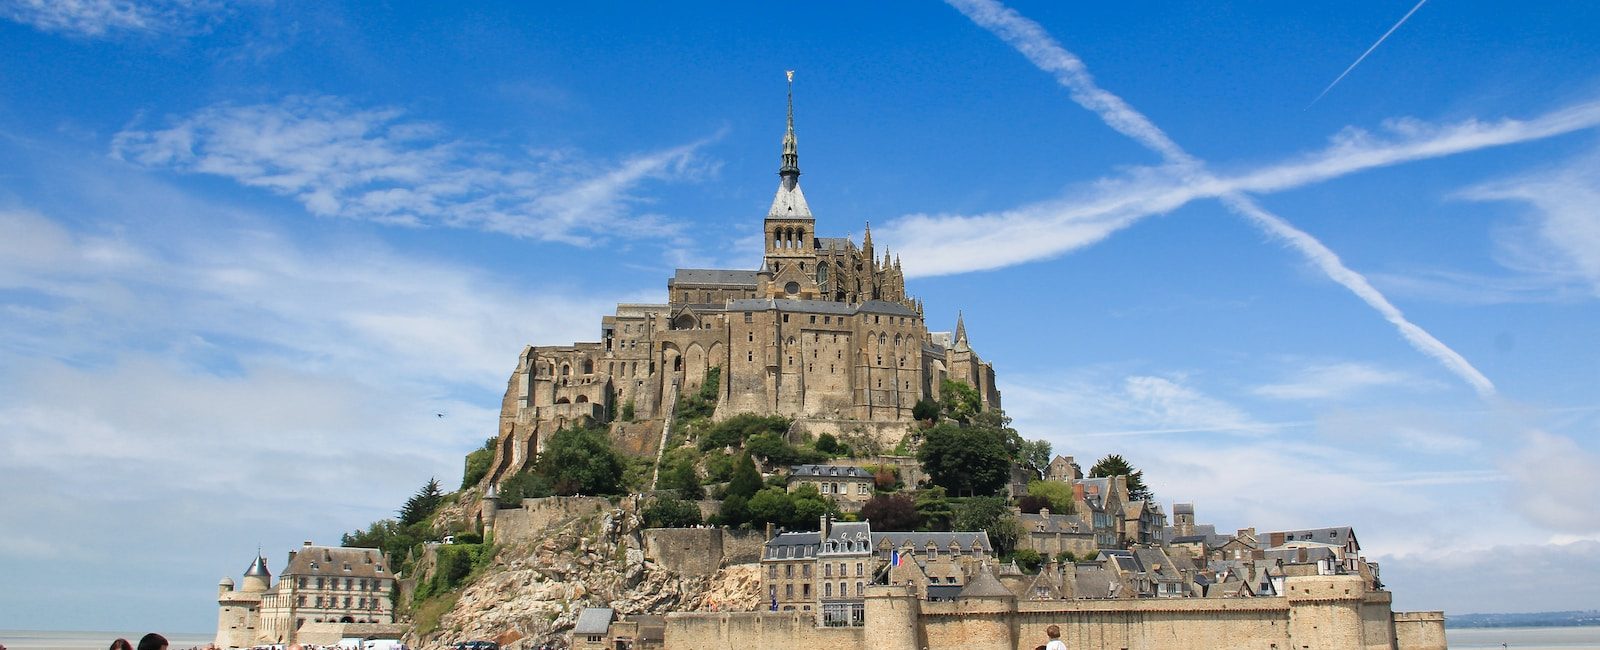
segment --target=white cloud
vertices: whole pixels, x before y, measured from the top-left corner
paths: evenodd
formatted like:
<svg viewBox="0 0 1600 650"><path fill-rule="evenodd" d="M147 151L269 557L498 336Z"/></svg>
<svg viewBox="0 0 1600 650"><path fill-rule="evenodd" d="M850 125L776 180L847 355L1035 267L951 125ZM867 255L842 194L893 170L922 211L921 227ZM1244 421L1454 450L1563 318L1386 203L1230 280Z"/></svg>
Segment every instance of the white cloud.
<svg viewBox="0 0 1600 650"><path fill-rule="evenodd" d="M1530 430L1523 437L1523 448L1505 460L1503 470L1516 480L1517 493L1509 496L1514 508L1534 523L1551 530L1567 533L1588 534L1600 533L1600 480L1600 456L1581 447L1572 439L1537 430Z"/></svg>
<svg viewBox="0 0 1600 650"><path fill-rule="evenodd" d="M1600 154L1597 148L1554 167L1508 179L1482 184L1464 191L1459 195L1470 200L1518 202L1529 206L1524 227L1501 230L1497 237L1501 262L1514 269L1557 284L1574 283L1586 286L1590 295L1600 296L1600 215L1595 208L1600 201Z"/></svg>
<svg viewBox="0 0 1600 650"><path fill-rule="evenodd" d="M584 245L597 239L651 237L674 233L677 227L654 215L637 213L637 188L646 181L695 179L715 168L695 154L709 139L631 156L606 166L586 160L570 151L532 151L508 157L483 144L452 138L438 125L410 120L397 108L361 108L331 97L292 97L276 104L216 105L176 120L166 129L121 131L112 142L115 156L144 165L219 176L295 199L317 216L355 218L401 225L444 225Z"/></svg>
<svg viewBox="0 0 1600 650"><path fill-rule="evenodd" d="M1003 386L1007 413L1016 419L1020 429L1058 441L1181 433L1218 433L1256 435L1275 432L1284 425L1259 421L1235 405L1206 394L1188 383L1183 377L1117 373L1102 369L1086 369L1052 376L1007 378Z"/></svg>
<svg viewBox="0 0 1600 650"><path fill-rule="evenodd" d="M1220 180L1205 168L1204 162L1188 154L1148 118L1114 94L1098 86L1080 59L1060 46L1041 26L994 0L949 0L951 4L980 26L995 34L1068 89L1074 101L1099 116L1107 126L1129 137L1160 156L1185 184L1215 184ZM1335 253L1314 237L1259 205L1254 199L1234 189L1217 194L1222 204L1274 238L1298 252L1333 281L1346 288L1397 328L1403 339L1424 355L1431 357L1474 388L1483 398L1495 395L1494 385L1462 356L1408 319L1362 275L1346 266ZM1600 121L1600 105L1590 111L1589 120Z"/></svg>
<svg viewBox="0 0 1600 650"><path fill-rule="evenodd" d="M1405 373L1379 367L1372 364L1353 362L1316 364L1300 369L1296 375L1283 382L1261 385L1252 390L1254 394L1275 399L1292 400L1318 400L1341 399L1367 389L1388 386L1414 385L1418 382Z"/></svg>
<svg viewBox="0 0 1600 650"><path fill-rule="evenodd" d="M0 0L0 14L14 21L30 25L42 31L73 34L90 37L101 37L118 32L153 32L158 33L181 32L199 27L216 15L226 11L226 4L215 0Z"/></svg>

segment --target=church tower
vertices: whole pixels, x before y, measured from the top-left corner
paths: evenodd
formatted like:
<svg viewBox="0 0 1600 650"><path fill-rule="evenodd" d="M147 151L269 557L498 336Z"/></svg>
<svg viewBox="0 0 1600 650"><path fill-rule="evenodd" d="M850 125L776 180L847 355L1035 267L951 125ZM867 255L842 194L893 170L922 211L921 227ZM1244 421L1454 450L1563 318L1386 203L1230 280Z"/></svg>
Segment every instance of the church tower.
<svg viewBox="0 0 1600 650"><path fill-rule="evenodd" d="M792 87L793 71L788 71L789 89L786 133L783 139L782 163L779 172L780 184L764 222L765 250L763 271L771 274L770 298L813 299L820 297L816 279L818 261L814 218L799 185L800 170L798 164L797 141L795 137Z"/></svg>

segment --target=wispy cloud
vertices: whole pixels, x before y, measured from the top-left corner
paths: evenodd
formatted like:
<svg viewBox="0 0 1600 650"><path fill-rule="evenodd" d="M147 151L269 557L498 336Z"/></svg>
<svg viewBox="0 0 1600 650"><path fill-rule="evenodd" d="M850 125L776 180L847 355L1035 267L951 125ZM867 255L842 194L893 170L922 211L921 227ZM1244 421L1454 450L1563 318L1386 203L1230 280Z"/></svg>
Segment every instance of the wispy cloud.
<svg viewBox="0 0 1600 650"><path fill-rule="evenodd" d="M1509 201L1530 206L1525 228L1503 230L1498 237L1499 261L1520 271L1560 283L1578 282L1587 286L1592 295L1600 296L1600 213L1595 212L1600 200L1600 149L1596 149L1538 172L1476 186L1459 193L1462 198L1481 201Z"/></svg>
<svg viewBox="0 0 1600 650"><path fill-rule="evenodd" d="M1026 429L1062 442L1093 438L1110 438L1181 433L1215 433L1256 436L1277 431L1287 425L1259 421L1237 406L1207 394L1191 384L1181 375L1122 374L1105 369L1082 369L1066 374L1008 379L1003 387L1007 411Z"/></svg>
<svg viewBox="0 0 1600 650"><path fill-rule="evenodd" d="M1413 384L1418 381L1405 373L1384 368L1372 364L1353 362L1315 364L1302 368L1286 381L1258 386L1252 392L1259 396L1285 400L1322 400L1343 398L1370 388Z"/></svg>
<svg viewBox="0 0 1600 650"><path fill-rule="evenodd" d="M1419 0L1419 2L1367 49L1323 90L1310 104L1313 105L1319 101L1352 71L1358 66L1379 46L1425 4L1426 0Z"/></svg>
<svg viewBox="0 0 1600 650"><path fill-rule="evenodd" d="M120 32L148 32L159 33L182 32L203 26L210 20L227 11L227 4L216 0L0 0L0 14L11 20L32 26L43 31L91 37L101 37Z"/></svg>
<svg viewBox="0 0 1600 650"><path fill-rule="evenodd" d="M709 139L627 157L608 164L589 160L571 151L530 151L509 156L490 146L452 137L438 124L408 119L398 107L362 108L332 97L295 97L273 104L211 106L156 130L125 129L114 138L112 150L115 156L144 165L224 177L295 199L313 214L415 226L436 225L476 229L528 238L585 245L602 238L658 236L675 232L676 226L655 215L639 212L638 186L649 180L692 180L714 168L696 153Z"/></svg>
<svg viewBox="0 0 1600 650"><path fill-rule="evenodd" d="M1037 24L993 0L949 0L956 7L976 23L994 33L1067 88L1075 102L1098 115L1109 126L1156 153L1187 183L1208 183L1216 180L1198 159L1187 153L1156 125L1117 96L1097 86L1081 60L1063 48ZM1225 206L1301 254L1329 278L1345 287L1395 326L1405 340L1422 353L1433 358L1486 397L1494 396L1494 384L1458 353L1409 320L1363 276L1344 265L1337 255L1315 238L1257 204L1251 197L1235 191L1223 192L1218 197Z"/></svg>

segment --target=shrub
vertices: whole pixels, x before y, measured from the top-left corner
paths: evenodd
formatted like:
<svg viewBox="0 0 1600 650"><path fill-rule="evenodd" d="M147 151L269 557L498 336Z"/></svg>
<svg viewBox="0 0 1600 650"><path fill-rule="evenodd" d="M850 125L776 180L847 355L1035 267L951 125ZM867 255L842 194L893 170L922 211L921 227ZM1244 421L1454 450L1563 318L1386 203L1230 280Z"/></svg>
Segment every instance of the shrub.
<svg viewBox="0 0 1600 650"><path fill-rule="evenodd" d="M676 498L668 497L659 497L643 511L644 526L648 528L675 528L699 525L702 521L700 511L697 505L691 502Z"/></svg>
<svg viewBox="0 0 1600 650"><path fill-rule="evenodd" d="M477 484L486 476L494 457L494 448L497 438L490 437L484 442L483 446L467 454L464 460L464 470L461 489L466 489Z"/></svg>
<svg viewBox="0 0 1600 650"><path fill-rule="evenodd" d="M874 529L890 531L906 531L915 530L922 519L917 510L916 501L908 494L881 494L875 496L864 504L861 510L861 517L871 522Z"/></svg>

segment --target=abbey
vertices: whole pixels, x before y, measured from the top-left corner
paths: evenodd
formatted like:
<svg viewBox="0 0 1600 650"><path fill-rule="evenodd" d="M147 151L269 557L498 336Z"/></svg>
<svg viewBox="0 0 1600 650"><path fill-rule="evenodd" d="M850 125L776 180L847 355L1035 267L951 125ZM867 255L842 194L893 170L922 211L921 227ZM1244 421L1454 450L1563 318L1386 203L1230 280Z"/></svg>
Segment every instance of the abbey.
<svg viewBox="0 0 1600 650"><path fill-rule="evenodd" d="M741 413L774 414L795 418L798 425L812 432L859 432L892 447L908 429L914 404L923 399L937 399L944 379L961 380L978 390L984 409L1000 407L993 368L974 352L959 316L954 332L929 332L921 303L907 293L899 259L874 249L869 224L859 247L847 237L818 237L815 218L801 188L791 91L777 190L764 221L764 261L754 270L678 269L668 283L665 304L618 304L615 314L602 318L599 341L524 348L503 401L496 457L487 480L492 483L520 469L538 452L541 437L576 422L610 423L618 434L633 433L642 452L670 421L678 395L697 392L708 377L716 379L717 419Z"/></svg>

